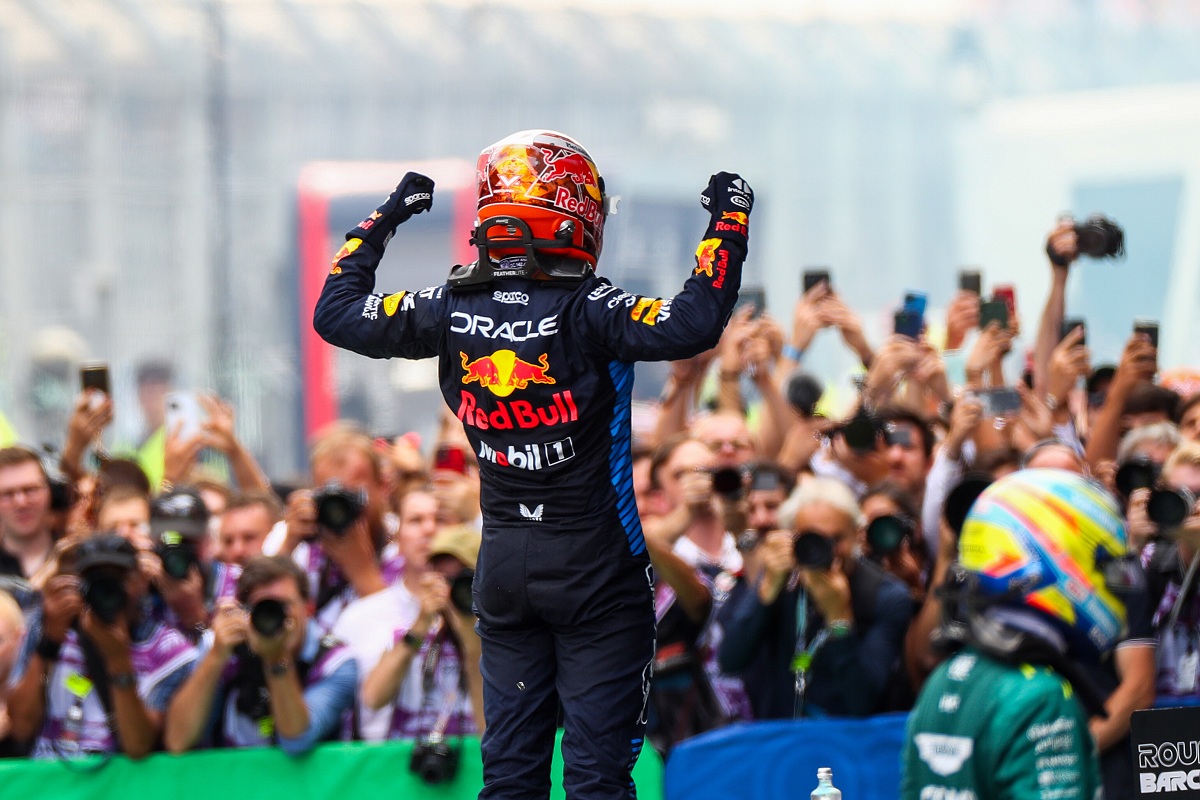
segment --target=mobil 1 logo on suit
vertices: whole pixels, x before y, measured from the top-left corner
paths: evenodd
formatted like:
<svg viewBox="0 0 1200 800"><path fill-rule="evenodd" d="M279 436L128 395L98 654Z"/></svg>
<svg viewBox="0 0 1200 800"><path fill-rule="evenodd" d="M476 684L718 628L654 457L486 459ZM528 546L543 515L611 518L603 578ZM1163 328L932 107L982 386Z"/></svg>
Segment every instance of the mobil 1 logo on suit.
<svg viewBox="0 0 1200 800"><path fill-rule="evenodd" d="M482 461L486 461L502 466L535 471L572 459L575 454L572 438L566 438L542 444L533 443L521 445L509 445L506 450L498 450L481 441L477 457Z"/></svg>
<svg viewBox="0 0 1200 800"><path fill-rule="evenodd" d="M1200 800L1200 707L1187 707L1143 710L1135 712L1131 720L1134 765L1139 787L1139 796L1152 795L1181 800Z"/></svg>

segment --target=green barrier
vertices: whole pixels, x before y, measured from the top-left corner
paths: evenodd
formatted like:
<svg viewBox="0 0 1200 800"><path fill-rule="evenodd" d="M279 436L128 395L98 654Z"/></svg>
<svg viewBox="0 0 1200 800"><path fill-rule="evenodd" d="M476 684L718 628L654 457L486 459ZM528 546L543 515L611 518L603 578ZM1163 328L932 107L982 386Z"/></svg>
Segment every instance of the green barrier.
<svg viewBox="0 0 1200 800"><path fill-rule="evenodd" d="M0 799L52 798L56 800L96 800L101 797L128 800L228 800L249 796L259 800L393 800L474 800L482 786L482 769L478 739L466 739L458 775L452 783L434 787L425 784L408 770L412 741L394 741L380 744L338 743L325 745L297 760L273 749L209 750L178 756L158 754L136 763L120 756L91 772L81 771L96 761L64 763L52 761L0 760ZM639 759L634 774L640 800L662 800L663 765L657 754L648 747ZM556 746L551 798L563 798L561 754Z"/></svg>

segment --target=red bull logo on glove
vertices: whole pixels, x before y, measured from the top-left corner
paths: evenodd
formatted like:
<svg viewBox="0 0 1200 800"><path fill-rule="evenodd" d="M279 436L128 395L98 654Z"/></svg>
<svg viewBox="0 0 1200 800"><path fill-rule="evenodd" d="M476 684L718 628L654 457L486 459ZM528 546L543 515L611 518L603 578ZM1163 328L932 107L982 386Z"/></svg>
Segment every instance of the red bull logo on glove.
<svg viewBox="0 0 1200 800"><path fill-rule="evenodd" d="M503 349L469 362L465 353L459 352L465 374L462 379L462 384L477 383L499 397L506 397L516 390L525 390L530 383L552 385L556 383L555 379L548 374L549 367L547 354L543 353L536 364L522 360L511 350Z"/></svg>
<svg viewBox="0 0 1200 800"><path fill-rule="evenodd" d="M721 220L717 221L714 226L715 232L728 232L737 233L743 236L748 236L748 214L744 212L722 212Z"/></svg>

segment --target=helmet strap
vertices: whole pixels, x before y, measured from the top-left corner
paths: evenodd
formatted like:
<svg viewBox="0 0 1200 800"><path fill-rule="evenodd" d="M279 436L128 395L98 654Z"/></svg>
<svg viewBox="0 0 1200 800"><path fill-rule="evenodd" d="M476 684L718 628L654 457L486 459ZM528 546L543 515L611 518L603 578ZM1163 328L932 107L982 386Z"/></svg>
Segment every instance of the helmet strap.
<svg viewBox="0 0 1200 800"><path fill-rule="evenodd" d="M574 227L562 227L554 239L535 239L529 226L524 220L513 216L495 216L478 225L472 233L470 243L478 249L478 259L472 264L454 266L448 278L452 288L471 288L490 283L498 278L513 277L536 278L560 282L580 282L592 274L592 266L582 259L560 258L543 254L539 257L538 250L571 248ZM496 263L488 251L502 248L506 249L521 248L527 260L521 269L496 271ZM489 231L498 227L506 229L503 237L489 237Z"/></svg>

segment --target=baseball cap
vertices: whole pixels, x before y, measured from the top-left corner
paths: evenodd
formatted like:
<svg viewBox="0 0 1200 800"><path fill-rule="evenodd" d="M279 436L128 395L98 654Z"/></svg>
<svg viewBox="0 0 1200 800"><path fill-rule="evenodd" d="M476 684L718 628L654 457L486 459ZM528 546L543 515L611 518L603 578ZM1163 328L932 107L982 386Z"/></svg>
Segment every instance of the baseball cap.
<svg viewBox="0 0 1200 800"><path fill-rule="evenodd" d="M73 555L74 571L78 574L97 567L109 566L125 570L134 570L137 565L137 556L134 545L118 534L106 532L96 534L84 540L74 548Z"/></svg>
<svg viewBox="0 0 1200 800"><path fill-rule="evenodd" d="M430 558L439 555L449 555L455 558L471 569L475 569L481 542L481 534L473 528L467 525L454 525L441 528L434 537L430 547Z"/></svg>
<svg viewBox="0 0 1200 800"><path fill-rule="evenodd" d="M164 533L173 532L187 538L198 538L206 535L210 514L199 492L189 488L179 488L155 497L150 506L150 521L151 537L157 541Z"/></svg>

